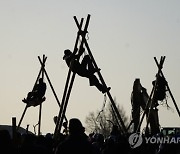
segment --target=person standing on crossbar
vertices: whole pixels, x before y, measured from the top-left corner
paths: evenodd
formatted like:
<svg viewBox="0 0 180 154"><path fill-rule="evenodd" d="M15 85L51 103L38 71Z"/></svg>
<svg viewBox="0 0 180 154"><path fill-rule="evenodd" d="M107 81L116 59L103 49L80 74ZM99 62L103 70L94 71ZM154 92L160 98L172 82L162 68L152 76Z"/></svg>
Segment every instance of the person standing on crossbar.
<svg viewBox="0 0 180 154"><path fill-rule="evenodd" d="M64 50L64 54L63 59L64 61L65 59L66 63L71 70L73 72L78 74L79 76L88 78L89 80L90 86L96 86L98 90L102 92L103 93L105 93L110 90L110 87L107 88L101 84L97 78L94 74L96 72L100 71L100 69L96 69L93 65L92 60L91 60L89 55L85 55L80 64L79 59L82 54L85 50L83 47L80 47L79 55L78 53L77 55L73 53L68 49Z"/></svg>

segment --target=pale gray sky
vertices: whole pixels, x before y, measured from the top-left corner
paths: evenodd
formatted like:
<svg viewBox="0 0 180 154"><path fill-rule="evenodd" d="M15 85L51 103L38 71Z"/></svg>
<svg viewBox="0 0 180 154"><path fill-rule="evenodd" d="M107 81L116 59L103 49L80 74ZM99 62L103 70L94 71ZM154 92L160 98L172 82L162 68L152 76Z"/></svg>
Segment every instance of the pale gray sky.
<svg viewBox="0 0 180 154"><path fill-rule="evenodd" d="M62 59L64 49L68 48L73 49L77 32L77 28L72 16L77 16L77 19L86 18L89 13L91 16L89 27L89 38L88 42L95 59L108 86L110 86L112 96L116 98L117 102L124 107L128 116L131 114L131 109L130 96L135 78L140 78L142 84L147 90L149 94L152 89L152 82L155 78L157 67L153 58L155 56L159 60L161 56L166 56L163 71L171 90L178 105L180 100L179 92L180 88L180 73L179 69L180 63L180 8L180 1L176 0L92 0L30 0L0 0L0 19L1 23L0 30L0 59L0 69L1 73L0 88L0 124L11 124L11 118L16 115L18 123L24 109L26 105L21 100L31 91L40 68L40 64L37 57L45 54L47 57L46 69L60 101L62 96L68 69L65 63ZM78 117L84 123L85 118L90 111L100 110L103 104L103 95L94 87L90 87L87 79L77 76L74 85L67 109L67 118ZM43 105L42 118L42 133L54 132L53 116L58 114L59 109L49 84L46 95L46 100ZM159 106L159 116L161 126L180 126L179 118L172 101L169 96L168 103L175 111L167 110L165 107ZM32 131L34 126L38 121L38 108L30 107L27 111L21 126L24 127L29 124Z"/></svg>

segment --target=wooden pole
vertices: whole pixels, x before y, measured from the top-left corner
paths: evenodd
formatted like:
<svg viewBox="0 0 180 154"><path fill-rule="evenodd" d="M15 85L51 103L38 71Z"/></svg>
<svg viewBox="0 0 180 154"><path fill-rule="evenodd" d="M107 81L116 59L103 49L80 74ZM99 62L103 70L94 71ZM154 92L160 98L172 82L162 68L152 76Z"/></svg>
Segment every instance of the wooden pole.
<svg viewBox="0 0 180 154"><path fill-rule="evenodd" d="M150 108L148 113L146 126L145 131L145 133L147 133L148 127L150 120L151 117L150 117L152 110L154 102L154 97L155 91L157 87L157 85L158 79L157 79L160 74L161 70L162 69L165 58L166 57L161 57L160 61L158 65L158 72L156 76L156 81L155 81L153 93L150 105ZM154 57L155 61L157 61L156 57Z"/></svg>
<svg viewBox="0 0 180 154"><path fill-rule="evenodd" d="M112 97L109 91L107 91L107 94L109 98L113 108L114 108L114 110L117 116L120 121L122 128L121 128L124 134L128 133L127 132L127 131L121 116L118 110ZM86 39L85 36L85 34L84 36L82 32L82 41L84 42L89 54L89 55L91 58L96 69L98 69L98 67L92 54ZM99 71L97 72L100 79L103 85L107 88L106 84L100 72ZM78 28L79 30L80 28L80 27L77 21L75 19L76 24ZM90 15L88 15L88 18L90 18Z"/></svg>
<svg viewBox="0 0 180 154"><path fill-rule="evenodd" d="M63 118L64 120L66 110L70 95L74 81L76 73L73 73L72 78L71 76L71 71L69 67L69 69L68 74L66 82L64 91L62 99L61 106L57 120L57 123L55 128L54 137L56 137L56 134L61 131L61 129L63 122ZM81 18L80 27L80 29L77 35L74 48L73 53L74 54L76 54L77 50L77 47L81 31L81 29L83 22L83 20L85 19ZM87 31L88 24L87 26L88 21L86 21L86 24L84 30L85 30ZM69 86L69 81L70 79L71 81ZM71 77L71 78L71 79L69 78Z"/></svg>
<svg viewBox="0 0 180 154"><path fill-rule="evenodd" d="M72 88L75 78L76 73L73 73L69 87L66 97L63 108L61 120L59 126L59 132L61 129L63 121L66 111L68 103ZM85 26L83 32L84 36L86 35L87 29L89 24L90 16L89 14L87 17L87 18ZM76 48L77 48L76 45L78 44L75 44L74 51L73 53L77 51ZM80 29L81 29L83 20L82 18L81 20L80 27L81 25ZM84 42L83 39L80 45L81 46L83 46ZM79 32L77 38L79 39ZM81 35L81 31L79 31L80 33Z"/></svg>
<svg viewBox="0 0 180 154"><path fill-rule="evenodd" d="M42 102L39 106L39 116L38 129L38 136L42 135L41 134L41 123L42 109ZM42 74L42 79L44 79L44 74L45 62L47 58L47 56L46 58L44 54L43 57L43 65L41 65L41 68L42 72L41 70Z"/></svg>
<svg viewBox="0 0 180 154"><path fill-rule="evenodd" d="M177 112L180 118L180 112L176 102L171 91L169 86L167 82L166 87L167 85L167 90L168 90L173 102ZM157 66L159 67L157 68L161 67L158 63L156 58L154 58ZM161 69L160 71L160 75L161 74L163 78L165 78L163 73ZM165 57L164 56L164 58L165 58Z"/></svg>
<svg viewBox="0 0 180 154"><path fill-rule="evenodd" d="M17 127L17 132L21 124L27 110L28 106L26 103L26 105L22 115ZM37 77L34 85L32 90L33 92L34 88L38 81L42 72L42 68L44 64L42 63L42 65ZM44 57L44 62L45 64L45 62L47 58L48 57Z"/></svg>
<svg viewBox="0 0 180 154"><path fill-rule="evenodd" d="M21 124L25 114L28 107L27 105L26 105L22 115L20 120L18 124L17 131L19 130Z"/></svg>
<svg viewBox="0 0 180 154"><path fill-rule="evenodd" d="M14 145L18 144L17 143L17 138L16 125L16 117L12 117L12 140Z"/></svg>

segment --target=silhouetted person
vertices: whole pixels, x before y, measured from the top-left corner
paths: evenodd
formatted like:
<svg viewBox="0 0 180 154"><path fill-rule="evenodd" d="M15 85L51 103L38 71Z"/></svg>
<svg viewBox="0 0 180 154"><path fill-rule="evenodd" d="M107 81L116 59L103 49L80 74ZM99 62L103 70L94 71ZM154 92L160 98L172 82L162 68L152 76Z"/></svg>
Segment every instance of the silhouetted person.
<svg viewBox="0 0 180 154"><path fill-rule="evenodd" d="M13 151L16 149L13 149L13 146L10 134L8 130L0 130L0 153L3 154L10 154L14 152L14 153L17 151Z"/></svg>
<svg viewBox="0 0 180 154"><path fill-rule="evenodd" d="M26 99L24 98L22 101L26 103L27 103L28 106L36 106L40 104L44 101L45 101L45 97L44 97L46 90L46 83L42 81L44 80L41 78L39 79L39 83L35 85L35 86L32 92L29 92Z"/></svg>
<svg viewBox="0 0 180 154"><path fill-rule="evenodd" d="M45 154L50 154L52 153L50 148L47 142L46 141L45 137L41 135L39 136L37 136L33 134L23 134L23 136L21 146L19 150L18 154L42 154L40 153Z"/></svg>
<svg viewBox="0 0 180 154"><path fill-rule="evenodd" d="M93 135L94 141L93 140L92 144L96 150L96 152L97 154L101 154L104 147L104 142L105 144L104 139L104 138L103 134L97 133Z"/></svg>
<svg viewBox="0 0 180 154"><path fill-rule="evenodd" d="M127 140L126 136L122 135L120 130L117 125L113 125L112 130L111 129L110 135L105 141L104 147L102 151L102 154L129 154L129 148L130 150L129 144Z"/></svg>
<svg viewBox="0 0 180 154"><path fill-rule="evenodd" d="M154 94L155 92L154 97L154 99L158 101L159 99L159 101L163 101L166 97L166 90L167 92L166 88L167 82L165 78L160 74L156 74L156 80L152 81L153 86L157 86L156 87Z"/></svg>
<svg viewBox="0 0 180 154"><path fill-rule="evenodd" d="M58 145L56 149L55 154L68 154L72 153L77 154L94 154L94 149L92 145L88 140L88 136L84 133L85 130L81 123L79 119L73 118L69 120L69 136L62 142Z"/></svg>
<svg viewBox="0 0 180 154"><path fill-rule="evenodd" d="M142 102L142 88L143 88L140 82L140 79L138 78L136 78L133 85L133 89L131 98L132 108L132 116L134 125L133 132L140 131L140 128L138 128L140 117L140 109Z"/></svg>
<svg viewBox="0 0 180 154"><path fill-rule="evenodd" d="M84 48L80 50L80 54L78 55L73 54L69 49L65 50L64 53L63 60L67 61L66 62L66 63L71 70L73 72L78 74L79 76L88 78L89 80L90 86L96 86L98 90L102 92L103 93L107 92L107 91L111 89L109 88L104 87L101 83L100 84L97 78L94 74L96 72L100 70L101 69L95 69L93 65L92 61L89 56L90 55L85 55L80 64L79 59L84 50Z"/></svg>

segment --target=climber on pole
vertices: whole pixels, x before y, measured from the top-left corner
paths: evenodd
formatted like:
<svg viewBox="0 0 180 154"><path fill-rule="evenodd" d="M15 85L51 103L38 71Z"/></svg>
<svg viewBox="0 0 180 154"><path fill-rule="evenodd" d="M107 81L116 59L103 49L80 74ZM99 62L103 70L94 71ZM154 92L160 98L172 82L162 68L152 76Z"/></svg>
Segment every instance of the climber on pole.
<svg viewBox="0 0 180 154"><path fill-rule="evenodd" d="M100 69L96 69L93 65L92 61L89 56L90 55L85 55L81 62L81 64L78 60L80 56L81 56L85 49L84 48L80 48L79 54L76 55L72 53L69 49L64 50L64 54L63 59L64 61L65 59L66 63L71 70L73 72L78 74L79 76L88 78L89 80L90 86L96 86L98 90L102 92L103 93L105 93L110 90L110 87L107 88L101 84L97 78L94 74L96 72L100 71Z"/></svg>
<svg viewBox="0 0 180 154"><path fill-rule="evenodd" d="M35 85L35 88L34 86L33 91L29 92L26 99L25 97L22 101L28 105L29 106L36 106L40 104L44 101L45 101L45 97L44 97L46 90L46 84L43 80L43 78L40 78L39 81L39 83Z"/></svg>

